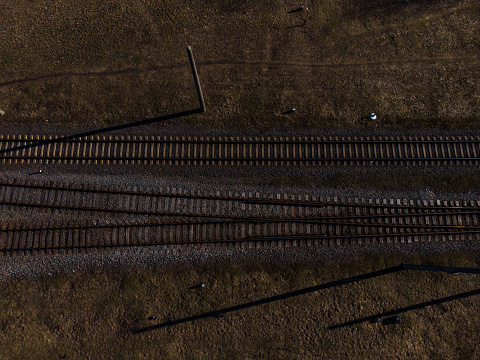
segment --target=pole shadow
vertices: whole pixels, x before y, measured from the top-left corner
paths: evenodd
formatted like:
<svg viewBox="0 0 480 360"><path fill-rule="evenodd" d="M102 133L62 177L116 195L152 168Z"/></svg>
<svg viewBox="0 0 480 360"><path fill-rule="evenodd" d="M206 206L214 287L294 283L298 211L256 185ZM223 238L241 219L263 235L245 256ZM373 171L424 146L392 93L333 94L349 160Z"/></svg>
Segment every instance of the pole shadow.
<svg viewBox="0 0 480 360"><path fill-rule="evenodd" d="M31 148L62 142L75 141L91 136L113 132L115 131L127 129L166 121L204 112L204 108L196 108L198 109L189 110L167 115L133 122L89 131L81 133L70 135L55 139L33 141L32 143L0 150L0 156L8 153Z"/></svg>
<svg viewBox="0 0 480 360"><path fill-rule="evenodd" d="M377 119L377 115L374 113L370 113L370 114L366 116L362 116L357 119L357 121L360 125L365 126L375 125L378 124L374 121Z"/></svg>
<svg viewBox="0 0 480 360"><path fill-rule="evenodd" d="M134 334L138 334L158 329L165 328L206 318L222 318L225 314L249 308L290 298L318 291L364 280L396 272L403 270L402 265L372 272L353 277L348 278L314 286L274 296L269 297L246 303L233 306L196 315L176 320L169 321L159 324L147 327L133 331Z"/></svg>
<svg viewBox="0 0 480 360"><path fill-rule="evenodd" d="M205 111L205 104L192 51L191 47L187 45L187 51L197 92L200 108L180 112L164 116L137 121L131 123L114 126L67 136L57 139L36 141L29 144L24 145L2 150L0 151L0 155L5 154L9 152L21 150L59 142L65 142L77 140L85 137L136 127L170 120L190 115L201 113Z"/></svg>
<svg viewBox="0 0 480 360"><path fill-rule="evenodd" d="M307 20L305 19L302 20L304 21L300 24L287 27L287 29L295 28L300 27L302 27L306 25Z"/></svg>
<svg viewBox="0 0 480 360"><path fill-rule="evenodd" d="M463 274L480 274L480 269L471 268L432 266L404 264L384 269L322 284L265 298L225 308L183 318L164 322L159 324L138 329L133 331L134 335L191 322L208 318L220 318L229 313L290 298L344 285L406 270L423 271L440 271L452 274L462 273ZM434 300L430 302L415 305L405 308L370 316L356 321L360 322L369 321L373 318L412 310L417 307L428 306L431 302L439 303L453 300L454 299L472 296L480 293L480 289L470 292L456 295L445 298ZM346 326L345 324L336 325L332 328Z"/></svg>
<svg viewBox="0 0 480 360"><path fill-rule="evenodd" d="M426 308L426 307L440 304L452 301L477 295L480 295L480 288L472 291L462 293L433 300L416 304L393 310L383 312L358 319L331 326L327 329L333 330L366 322L372 322L372 319L377 319L388 317L405 313L409 311ZM389 325L394 322L391 322L391 318L387 318L382 321L382 325Z"/></svg>
<svg viewBox="0 0 480 360"><path fill-rule="evenodd" d="M295 108L290 108L292 109L289 109L280 113L282 115L293 114L295 112Z"/></svg>
<svg viewBox="0 0 480 360"><path fill-rule="evenodd" d="M200 289L204 288L205 284L204 286L204 283L199 283L201 284L194 285L189 287L190 290Z"/></svg>
<svg viewBox="0 0 480 360"><path fill-rule="evenodd" d="M308 10L308 8L303 7L305 6L301 6L297 8L292 10L288 11L289 14L299 12L306 10Z"/></svg>

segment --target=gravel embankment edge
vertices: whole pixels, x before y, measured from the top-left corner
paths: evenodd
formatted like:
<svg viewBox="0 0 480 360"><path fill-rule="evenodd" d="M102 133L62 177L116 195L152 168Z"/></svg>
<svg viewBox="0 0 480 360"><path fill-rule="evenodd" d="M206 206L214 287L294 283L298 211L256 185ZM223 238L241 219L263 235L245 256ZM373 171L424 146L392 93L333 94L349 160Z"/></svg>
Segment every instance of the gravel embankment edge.
<svg viewBox="0 0 480 360"><path fill-rule="evenodd" d="M398 257L399 263L411 256L420 257L445 253L468 252L472 253L480 251L480 243L476 241L465 241L463 242L434 242L398 244L376 244L360 246L271 248L247 249L198 246L191 247L171 246L137 247L132 248L81 254L32 255L23 257L5 257L0 260L0 281L4 282L19 279L36 279L63 274L78 274L96 271L111 270L128 272L152 269L162 271L186 270L201 267L213 267L228 263L247 268L251 264L274 264L288 267L298 263L309 266L320 266L324 264L341 263L359 260L368 256L380 255Z"/></svg>

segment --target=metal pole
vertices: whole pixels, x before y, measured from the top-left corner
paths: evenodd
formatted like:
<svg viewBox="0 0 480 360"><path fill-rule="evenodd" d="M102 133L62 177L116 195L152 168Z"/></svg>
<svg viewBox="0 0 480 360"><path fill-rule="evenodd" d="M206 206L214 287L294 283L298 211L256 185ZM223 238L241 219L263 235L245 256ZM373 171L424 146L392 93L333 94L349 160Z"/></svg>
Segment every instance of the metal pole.
<svg viewBox="0 0 480 360"><path fill-rule="evenodd" d="M206 111L203 95L200 84L196 67L192 52L192 50L190 46L186 46L187 50L191 67L193 76L194 78L196 88L198 97L199 98L200 108L202 112Z"/></svg>

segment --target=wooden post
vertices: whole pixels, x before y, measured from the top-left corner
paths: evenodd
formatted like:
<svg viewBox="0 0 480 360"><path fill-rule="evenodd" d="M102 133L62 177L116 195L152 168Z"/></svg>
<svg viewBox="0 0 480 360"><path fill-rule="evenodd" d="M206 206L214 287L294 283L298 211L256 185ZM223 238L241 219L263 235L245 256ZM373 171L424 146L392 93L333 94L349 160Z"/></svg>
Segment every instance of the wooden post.
<svg viewBox="0 0 480 360"><path fill-rule="evenodd" d="M202 112L206 111L205 106L203 95L200 84L196 67L192 52L192 50L190 46L186 46L192 71L199 100L200 106L200 108Z"/></svg>

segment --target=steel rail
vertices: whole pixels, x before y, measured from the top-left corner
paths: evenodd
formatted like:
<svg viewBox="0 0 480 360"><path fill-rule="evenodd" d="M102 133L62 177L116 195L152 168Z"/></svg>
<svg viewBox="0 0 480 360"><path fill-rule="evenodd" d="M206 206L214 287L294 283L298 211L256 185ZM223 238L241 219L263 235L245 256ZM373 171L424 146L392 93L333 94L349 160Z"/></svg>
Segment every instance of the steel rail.
<svg viewBox="0 0 480 360"><path fill-rule="evenodd" d="M254 204L271 205L311 207L321 207L329 203L311 202L305 202L293 200L287 203L283 200L267 199L260 199L244 197L233 197L209 195L178 194L170 193L157 193L141 191L118 190L108 189L97 189L81 187L70 187L33 184L23 184L4 182L0 182L0 187L28 188L35 189L51 190L75 192L79 192L105 194L151 197L193 199L219 201L228 201Z"/></svg>
<svg viewBox="0 0 480 360"><path fill-rule="evenodd" d="M49 227L36 227L14 228L0 228L0 233L25 232L31 232L71 230L103 229L152 227L173 226L208 225L214 224L218 225L225 224L268 224L289 223L312 224L359 227L378 228L384 228L403 229L408 228L415 229L419 228L424 229L449 229L480 230L480 226L470 225L432 225L410 224L389 224L342 222L327 222L319 220L297 219L259 219L253 218L251 219L243 219L211 221L175 222L148 223L142 224L122 224L100 225L57 226Z"/></svg>
<svg viewBox="0 0 480 360"><path fill-rule="evenodd" d="M428 164L477 163L480 159L479 137L460 137L449 139L438 138L434 139L426 138L368 138L355 139L309 138L251 138L224 138L207 137L193 138L189 137L175 138L130 137L118 139L102 138L72 141L71 137L43 139L21 136L6 139L0 134L0 162L85 162L115 163L124 161L132 164L137 162L175 165L179 164L210 165L259 165L282 165L295 163L311 165L328 164L363 164L378 165L378 163L393 165L416 164Z"/></svg>
<svg viewBox="0 0 480 360"><path fill-rule="evenodd" d="M262 240L289 240L322 239L333 239L331 240L340 239L365 238L398 237L406 236L410 237L415 236L438 236L461 235L465 235L480 234L480 230L473 230L471 231L445 232L429 232L407 233L399 233L377 234L367 234L345 235L299 235L285 236L259 237L255 237L245 238L245 240L253 241Z"/></svg>
<svg viewBox="0 0 480 360"><path fill-rule="evenodd" d="M113 139L106 138L102 139L76 138L72 139L67 136L58 136L58 138L44 139L36 139L24 137L20 138L0 138L0 143L26 143L23 145L47 145L53 143L90 143L94 144L103 143L115 143L156 144L160 143L171 144L189 144L193 143L200 144L246 144L250 145L261 144L266 144L270 145L279 144L356 144L360 145L365 144L480 144L480 139L467 139L461 138L457 140L428 140L414 139L410 140L406 139L365 139L357 140L321 138L321 139L307 139L300 137L293 139L284 139L276 137L275 140L256 139L247 138L244 140L241 138L235 138L219 139L211 137L183 137L186 139L176 138L161 138L153 139L147 136L137 139L128 138L124 139L117 138Z"/></svg>
<svg viewBox="0 0 480 360"><path fill-rule="evenodd" d="M117 156L111 157L102 157L94 156L90 157L78 156L1 156L0 160L34 160L39 161L43 160L66 161L145 161L179 161L216 162L222 162L226 161L233 162L258 162L262 161L275 162L394 162L413 162L470 161L480 161L480 157L424 157L420 158L410 157L386 157L382 158L376 157L349 158L319 157L308 157L303 158L293 157L141 157L129 156L121 157Z"/></svg>
<svg viewBox="0 0 480 360"><path fill-rule="evenodd" d="M444 209L447 210L455 210L459 209L468 210L480 210L480 206L456 206L444 205L446 206L438 205L423 205L401 204L369 204L358 202L359 203L351 202L353 203L339 202L313 201L280 200L270 199L254 199L254 202L258 204L272 205L295 206L318 207L344 207L367 208L409 209L440 210ZM248 199L244 199L248 201L237 199L240 201L249 202Z"/></svg>
<svg viewBox="0 0 480 360"><path fill-rule="evenodd" d="M238 202L265 205L289 206L310 207L329 207L327 206L344 207L373 208L396 208L401 209L450 210L455 209L472 210L476 209L480 210L480 206L442 206L422 205L400 204L375 204L355 203L337 202L315 201L282 200L274 199L257 198L239 197L233 197L209 195L178 194L170 193L157 193L141 191L122 190L112 189L100 189L81 187L74 187L36 184L0 182L0 187L25 188L62 191L104 194L123 195L149 197L195 199Z"/></svg>
<svg viewBox="0 0 480 360"><path fill-rule="evenodd" d="M205 245L210 244L239 243L261 242L276 241L309 240L321 240L328 241L332 240L355 239L382 238L396 237L433 236L469 235L480 234L480 231L447 232L429 233L431 232L417 233L376 234L342 235L317 235L295 236L261 237L248 237L240 239L206 240L202 241L160 242L136 243L110 244L75 245L55 246L44 246L0 249L0 253L27 251L69 250L76 249L114 248L138 247L153 246Z"/></svg>
<svg viewBox="0 0 480 360"><path fill-rule="evenodd" d="M242 220L247 219L251 219L251 217L246 217L231 215L198 214L188 213L162 212L157 212L137 210L115 209L104 208L84 207L61 205L45 204L17 202L0 201L0 206L32 207L41 208L47 208L61 210L66 210L92 212L123 213L123 214L161 216L184 217L212 218L225 219L237 219ZM307 217L289 218L292 219L318 220L331 219L362 219L404 217L421 217L437 215L443 216L450 215L476 215L480 214L480 211L459 211L451 213L443 212L417 213L409 214L383 214L365 215L343 216L333 216ZM270 218L266 217L262 219L267 220L276 218Z"/></svg>

